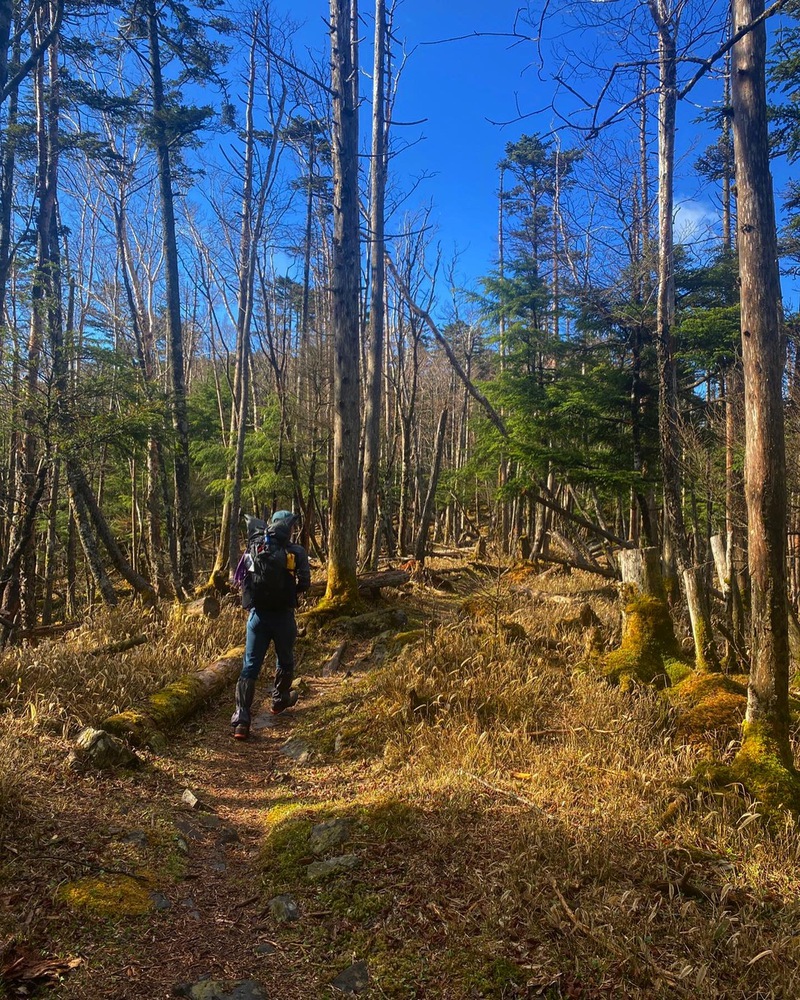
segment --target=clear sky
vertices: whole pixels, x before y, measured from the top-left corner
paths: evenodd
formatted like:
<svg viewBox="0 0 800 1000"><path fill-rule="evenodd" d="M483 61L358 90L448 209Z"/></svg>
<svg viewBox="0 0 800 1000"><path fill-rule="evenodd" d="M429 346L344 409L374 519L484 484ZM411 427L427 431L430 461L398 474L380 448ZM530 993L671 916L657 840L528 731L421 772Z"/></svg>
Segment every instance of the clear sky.
<svg viewBox="0 0 800 1000"><path fill-rule="evenodd" d="M536 43L499 35L512 32L520 4L514 0L402 0L395 14L395 34L404 41L408 59L400 84L396 116L405 121L426 120L421 124L395 130L395 140L418 141L394 159L391 169L398 184L408 187L422 172L429 176L414 195L415 203L430 201L445 255L457 247L461 253L460 268L467 283L488 272L495 263L497 251L497 165L507 144L526 132L546 132L558 122L548 109L554 90L549 65L542 70ZM676 183L677 234L711 225L719 231L716 191L698 179L691 168L697 156L710 140L703 125L697 123L698 109L685 101L679 112L678 148L682 155ZM325 23L329 6L322 0L292 0L291 17L303 25L298 42L327 57L328 45ZM363 24L362 71L371 72L372 13L370 0L360 0ZM588 32L569 41L602 52L607 43L601 34ZM721 85L717 82L699 87L694 97L700 102L719 100ZM601 77L584 81L586 96L593 99L601 85ZM786 164L775 165L777 196L786 180ZM559 14L553 14L547 26L551 36L560 32ZM797 308L800 298L794 285L788 290L791 307ZM716 46L714 38L703 45L704 56ZM534 34L529 25L519 22L519 33ZM368 98L371 83L365 74L362 91ZM518 115L540 112L520 121ZM725 11L725 3L711 5ZM562 94L560 107L569 96Z"/></svg>

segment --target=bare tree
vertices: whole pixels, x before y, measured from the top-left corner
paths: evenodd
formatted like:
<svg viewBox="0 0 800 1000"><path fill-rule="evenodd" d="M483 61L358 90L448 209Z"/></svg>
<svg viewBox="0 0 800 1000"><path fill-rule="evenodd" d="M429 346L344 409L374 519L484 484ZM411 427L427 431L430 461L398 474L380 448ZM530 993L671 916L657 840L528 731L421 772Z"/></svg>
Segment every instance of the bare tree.
<svg viewBox="0 0 800 1000"><path fill-rule="evenodd" d="M354 0L331 0L331 75L333 95L333 202L334 222L331 283L331 317L334 346L333 455L333 477L330 507L331 520L326 598L330 601L346 603L357 600L358 592L356 577L359 509L358 470L360 429L359 354L359 308L360 294L358 167L358 79L354 56Z"/></svg>

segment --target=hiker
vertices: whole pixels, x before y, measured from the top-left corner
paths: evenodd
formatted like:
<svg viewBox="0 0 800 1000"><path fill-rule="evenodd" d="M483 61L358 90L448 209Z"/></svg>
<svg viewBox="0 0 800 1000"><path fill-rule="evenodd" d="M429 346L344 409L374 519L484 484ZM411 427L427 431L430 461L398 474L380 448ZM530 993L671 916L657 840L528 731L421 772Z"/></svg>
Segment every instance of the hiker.
<svg viewBox="0 0 800 1000"><path fill-rule="evenodd" d="M250 731L251 709L257 680L270 642L274 643L276 658L276 671L270 712L277 715L297 702L297 692L291 688L294 672L294 648L297 631L294 610L297 605L297 596L310 587L310 566L306 550L291 539L299 518L290 511L279 510L274 513L268 522L247 515L247 548L237 568L233 581L241 586L243 608L249 609L245 651L242 670L236 686L236 708L231 720L233 737L247 740Z"/></svg>

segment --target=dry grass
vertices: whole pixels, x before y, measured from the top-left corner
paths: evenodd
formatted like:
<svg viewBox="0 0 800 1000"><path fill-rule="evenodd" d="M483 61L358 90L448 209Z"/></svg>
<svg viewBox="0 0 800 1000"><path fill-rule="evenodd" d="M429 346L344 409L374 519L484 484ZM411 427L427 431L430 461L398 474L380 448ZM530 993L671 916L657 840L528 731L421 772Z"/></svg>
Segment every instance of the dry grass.
<svg viewBox="0 0 800 1000"><path fill-rule="evenodd" d="M576 622L588 602L599 620L598 641L614 643L620 617L612 592L580 574L533 577L513 572L492 574L453 573L457 593L448 595L417 583L404 598L418 618L429 620L421 641L357 680L341 684L320 708L309 709L303 736L317 743L317 763L297 771L297 798L281 782L262 790L277 840L265 845L265 889L292 891L309 917L299 928L274 931L284 955L301 954L304 965L284 970L288 982L344 968L356 957L368 961L373 982L369 997L452 999L525 997L792 999L800 995L798 919L800 837L793 821L768 834L758 816L758 804L720 793L684 791L679 808L675 797L701 752L679 742L673 706L650 689L626 693L606 685L584 666L585 632ZM0 772L0 828L5 814L7 831L33 798L76 796L75 781L57 775L54 762L64 749L64 731L134 702L157 686L242 638L242 616L228 611L215 623L100 616L68 641L15 652L0 663L0 685L8 708L0 755L14 764ZM360 826L354 849L363 863L350 877L317 887L304 877L308 823L330 815L347 815ZM86 656L92 647L147 629L152 642L109 660ZM202 783L197 759L174 762ZM475 614L458 614L466 599L474 600Z"/></svg>
<svg viewBox="0 0 800 1000"><path fill-rule="evenodd" d="M562 625L576 614L573 603L539 599L529 581L529 600L520 601L520 582L493 580L480 617L444 625L367 680L350 703L343 723L350 756L384 747L374 782L426 816L424 854L407 860L425 891L425 906L443 914L447 947L481 953L485 968L499 957L506 963L503 982L471 994L458 976L450 991L438 993L419 979L411 993L407 977L386 996L429 996L792 997L800 995L800 946L797 935L800 840L793 819L778 833L768 833L758 818L758 806L733 795L693 794L668 824L663 818L682 783L695 766L697 751L677 741L672 708L661 694L648 690L625 694L579 668L582 641ZM445 961L440 930L413 928L416 947L440 964ZM586 580L550 577L547 593L586 599ZM616 614L605 592L590 600L611 635ZM525 627L529 639L509 641L500 624L509 617ZM540 652L537 637L562 636L563 647Z"/></svg>
<svg viewBox="0 0 800 1000"><path fill-rule="evenodd" d="M13 823L21 804L38 799L42 766L49 767L47 746L57 755L65 755L67 740L83 727L141 702L147 695L185 673L205 665L216 655L243 640L243 614L234 608L225 608L217 620L182 617L174 605L166 605L152 613L132 604L111 610L99 608L81 627L58 639L11 648L0 655L0 826ZM93 651L128 637L145 634L148 642L118 654L91 655ZM51 738L45 743L35 740L42 733Z"/></svg>

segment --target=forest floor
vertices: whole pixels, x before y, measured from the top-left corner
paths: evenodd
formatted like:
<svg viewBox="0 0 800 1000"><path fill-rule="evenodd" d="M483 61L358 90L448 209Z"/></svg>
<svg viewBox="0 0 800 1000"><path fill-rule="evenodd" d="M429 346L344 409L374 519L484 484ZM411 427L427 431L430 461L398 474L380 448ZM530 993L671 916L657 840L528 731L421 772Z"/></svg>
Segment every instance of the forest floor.
<svg viewBox="0 0 800 1000"><path fill-rule="evenodd" d="M268 714L269 666L262 676L254 735L245 743L230 738L231 691L182 727L138 772L108 774L63 767L69 743L55 726L42 724L46 706L17 734L14 753L28 762L18 822L0 828L0 996L69 1000L328 998L350 994L371 998L652 997L796 998L799 994L800 838L793 822L767 832L755 804L712 792L675 799L682 780L709 748L686 747L676 737L674 712L661 693L610 688L586 665L587 606L593 609L592 644L616 642L620 609L613 590L584 575L454 572L455 589L444 570L432 582L411 584L389 597L409 618L406 636L348 637L334 629L299 639L299 673L307 687L296 709L276 718ZM337 672L325 677L324 666L347 640ZM232 612L226 639L244 624L240 613ZM20 756L20 746L36 747L36 764ZM732 750L709 734L715 754ZM187 788L199 801L193 807L183 799Z"/></svg>

